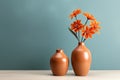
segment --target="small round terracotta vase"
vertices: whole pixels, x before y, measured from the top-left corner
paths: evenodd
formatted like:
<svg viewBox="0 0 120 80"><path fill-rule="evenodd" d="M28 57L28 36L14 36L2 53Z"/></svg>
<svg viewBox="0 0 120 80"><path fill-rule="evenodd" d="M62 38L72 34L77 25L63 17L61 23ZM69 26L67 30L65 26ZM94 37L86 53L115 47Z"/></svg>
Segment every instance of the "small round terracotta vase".
<svg viewBox="0 0 120 80"><path fill-rule="evenodd" d="M91 62L91 53L89 49L87 48L83 42L79 42L77 47L73 50L71 58L72 65L74 72L76 76L86 76L88 73L90 68Z"/></svg>
<svg viewBox="0 0 120 80"><path fill-rule="evenodd" d="M66 74L68 69L69 62L68 57L64 54L63 50L59 49L55 51L57 52L51 57L50 61L50 65L53 75L58 76L62 76Z"/></svg>

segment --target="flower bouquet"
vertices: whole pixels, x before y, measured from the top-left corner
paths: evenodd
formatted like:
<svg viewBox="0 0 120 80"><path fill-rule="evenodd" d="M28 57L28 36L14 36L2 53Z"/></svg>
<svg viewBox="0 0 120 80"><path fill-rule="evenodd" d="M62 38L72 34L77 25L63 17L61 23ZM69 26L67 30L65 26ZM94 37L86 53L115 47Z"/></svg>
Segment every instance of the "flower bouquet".
<svg viewBox="0 0 120 80"><path fill-rule="evenodd" d="M72 52L71 59L72 65L75 75L80 76L84 76L88 74L92 60L91 54L90 50L86 47L84 43L88 38L92 38L93 34L98 33L99 33L100 28L99 24L100 24L95 18L93 15L87 12L82 12L81 9L77 9L75 10L70 14L70 18L75 20L73 22L73 24L72 22L69 28L68 28L71 33L75 36L78 41L78 45ZM78 19L78 15L80 14L84 16L85 16L86 20L84 23L84 25L81 20L82 19Z"/></svg>

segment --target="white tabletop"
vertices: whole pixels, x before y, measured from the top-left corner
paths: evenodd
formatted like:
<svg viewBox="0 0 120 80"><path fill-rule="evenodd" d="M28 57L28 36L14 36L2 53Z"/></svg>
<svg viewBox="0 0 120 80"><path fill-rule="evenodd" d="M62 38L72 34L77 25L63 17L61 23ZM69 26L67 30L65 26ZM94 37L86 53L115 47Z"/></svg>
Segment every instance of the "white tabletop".
<svg viewBox="0 0 120 80"><path fill-rule="evenodd" d="M0 80L120 80L120 70L91 70L88 75L89 76L75 76L72 70L70 70L66 73L68 74L64 76L53 76L50 70L0 70Z"/></svg>

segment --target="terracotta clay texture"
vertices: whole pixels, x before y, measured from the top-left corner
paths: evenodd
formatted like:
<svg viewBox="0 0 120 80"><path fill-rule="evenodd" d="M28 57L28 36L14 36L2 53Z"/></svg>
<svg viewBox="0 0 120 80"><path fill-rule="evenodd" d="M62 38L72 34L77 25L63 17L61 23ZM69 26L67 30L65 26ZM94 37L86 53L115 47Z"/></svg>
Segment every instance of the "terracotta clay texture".
<svg viewBox="0 0 120 80"><path fill-rule="evenodd" d="M91 54L88 48L87 49L84 43L81 42L77 44L79 45L73 50L71 58L72 65L75 75L80 76L86 76L88 73L90 68L91 62Z"/></svg>
<svg viewBox="0 0 120 80"><path fill-rule="evenodd" d="M50 64L53 75L58 76L62 76L66 74L68 69L69 61L68 57L64 54L63 50L59 49L55 51L57 52L52 56L50 60Z"/></svg>

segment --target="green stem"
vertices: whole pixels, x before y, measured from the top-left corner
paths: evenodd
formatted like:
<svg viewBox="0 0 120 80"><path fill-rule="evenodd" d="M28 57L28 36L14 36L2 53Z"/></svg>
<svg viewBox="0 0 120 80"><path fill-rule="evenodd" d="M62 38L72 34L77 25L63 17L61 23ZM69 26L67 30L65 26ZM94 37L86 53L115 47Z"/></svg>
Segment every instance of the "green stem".
<svg viewBox="0 0 120 80"><path fill-rule="evenodd" d="M84 38L83 42L85 42L87 40Z"/></svg>
<svg viewBox="0 0 120 80"><path fill-rule="evenodd" d="M84 25L85 26L87 24L88 20L89 19L87 19Z"/></svg>
<svg viewBox="0 0 120 80"><path fill-rule="evenodd" d="M83 41L83 37L82 35L81 42L83 42L82 39Z"/></svg>
<svg viewBox="0 0 120 80"><path fill-rule="evenodd" d="M77 16L75 16L76 21L77 20Z"/></svg>
<svg viewBox="0 0 120 80"><path fill-rule="evenodd" d="M76 33L69 28L68 28L71 33L75 36L79 43L79 41L80 41L77 35L77 33Z"/></svg>
<svg viewBox="0 0 120 80"><path fill-rule="evenodd" d="M88 20L89 19L86 19L83 29L84 29L86 24L87 24ZM82 35L81 42L84 42L83 37Z"/></svg>
<svg viewBox="0 0 120 80"><path fill-rule="evenodd" d="M80 31L78 31L78 35L79 41L80 43Z"/></svg>

